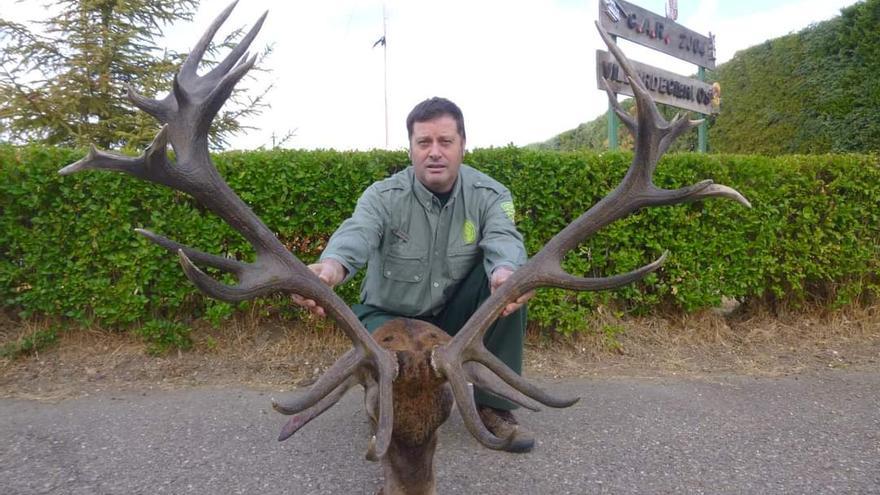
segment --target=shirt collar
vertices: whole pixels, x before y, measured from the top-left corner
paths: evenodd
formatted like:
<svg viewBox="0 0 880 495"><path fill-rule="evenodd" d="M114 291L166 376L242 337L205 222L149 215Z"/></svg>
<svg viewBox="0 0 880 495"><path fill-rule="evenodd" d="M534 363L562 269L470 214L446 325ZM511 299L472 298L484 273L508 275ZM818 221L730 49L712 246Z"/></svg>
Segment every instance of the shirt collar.
<svg viewBox="0 0 880 495"><path fill-rule="evenodd" d="M419 202L424 205L431 205L435 199L434 193L424 186L413 173L412 179L413 181L413 190ZM459 169L459 173L453 186L452 191L447 204L451 204L459 194L462 188L461 171Z"/></svg>

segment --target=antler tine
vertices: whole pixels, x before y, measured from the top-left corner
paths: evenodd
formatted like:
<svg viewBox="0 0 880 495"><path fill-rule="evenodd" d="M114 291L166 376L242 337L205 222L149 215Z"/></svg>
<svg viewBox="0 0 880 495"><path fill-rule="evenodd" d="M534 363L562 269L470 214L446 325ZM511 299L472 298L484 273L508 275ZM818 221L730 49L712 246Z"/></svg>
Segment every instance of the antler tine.
<svg viewBox="0 0 880 495"><path fill-rule="evenodd" d="M181 79L187 80L197 78L197 70L207 48L222 24L224 23L238 3L238 0L234 0L216 17L190 52L181 67L180 72ZM262 18L258 24L262 25Z"/></svg>
<svg viewBox="0 0 880 495"><path fill-rule="evenodd" d="M649 93L637 76L632 64L597 22L600 34L626 73L635 94L638 113L636 120L625 114L606 83L606 90L613 108L635 135L635 154L627 173L617 188L553 237L527 264L520 268L485 301L450 342L434 350L433 361L435 369L446 376L452 386L455 399L467 427L482 444L490 448L498 448L506 441L491 435L476 415L476 407L472 393L465 386L465 375L472 380L478 379L487 391L510 398L512 394L495 382L463 372L463 364L477 362L485 366L506 384L527 397L552 407L568 407L577 400L555 398L516 374L486 350L482 342L486 330L500 315L506 305L531 290L541 287L558 287L576 290L606 290L638 280L660 267L666 257L666 253L653 262L631 272L610 277L586 278L573 276L563 271L562 262L564 255L603 227L644 207L675 204L710 197L725 197L750 207L749 203L737 190L707 181L673 190L660 189L653 184L653 174L660 157L674 139L697 123L684 116L677 116L671 124L662 117Z"/></svg>
<svg viewBox="0 0 880 495"><path fill-rule="evenodd" d="M116 153L100 151L93 144L85 157L59 170L59 175L69 175L86 169L103 169L127 173L141 179L151 181L170 186L170 180L166 171L169 167L166 153L168 140L168 126L164 126L146 149L139 157L130 157Z"/></svg>
<svg viewBox="0 0 880 495"><path fill-rule="evenodd" d="M289 409L317 415L334 403L338 386L354 374L373 373L378 391L379 415L376 439L370 450L381 458L390 444L393 419L392 384L397 372L397 366L391 355L375 342L348 306L281 243L273 233L224 181L212 163L208 150L207 134L210 123L237 83L254 65L256 57L242 57L263 22L265 13L244 39L223 62L206 76L200 78L195 71L208 44L234 7L233 2L215 20L187 58L174 81L172 93L160 101L148 99L130 90L132 101L139 107L167 123L141 157L134 158L99 151L93 147L86 157L60 170L63 175L87 169L102 169L122 172L184 192L217 215L244 237L256 250L256 261L246 263L201 252L144 230L137 232L164 248L178 253L182 267L188 278L202 291L214 298L235 302L275 292L295 293L319 302L353 343L354 350L342 356L323 379L317 383L300 399L289 404ZM193 261L233 274L239 283L230 286L217 281L197 268ZM175 150L177 159L173 166L166 154L169 141Z"/></svg>
<svg viewBox="0 0 880 495"><path fill-rule="evenodd" d="M700 125L703 121L703 119L695 120L690 120L688 113L683 114L677 114L668 126L669 132L661 138L658 147L660 155L664 154L675 140L683 133L691 129Z"/></svg>
<svg viewBox="0 0 880 495"><path fill-rule="evenodd" d="M155 118L163 124L167 124L169 120L169 116L177 110L176 103L170 94L165 98L161 100L155 100L144 96L140 94L133 88L131 84L126 84L127 96L132 103L137 107Z"/></svg>
<svg viewBox="0 0 880 495"><path fill-rule="evenodd" d="M278 438L279 442L287 439L315 418L337 403L345 394L351 388L358 383L357 377L353 376L349 376L345 381L312 406L304 410L303 409L301 414L292 413L294 414L282 428ZM273 408L282 413L289 414L281 410L273 399L272 404Z"/></svg>
<svg viewBox="0 0 880 495"><path fill-rule="evenodd" d="M609 81L603 77L604 88L608 96L611 105L615 113L633 134L636 132L637 126L636 120L624 110L618 101L615 93L611 90Z"/></svg>
<svg viewBox="0 0 880 495"><path fill-rule="evenodd" d="M531 399L506 383L484 365L476 361L470 361L463 364L464 373L469 382L502 398L534 412L540 411L540 407Z"/></svg>
<svg viewBox="0 0 880 495"><path fill-rule="evenodd" d="M242 59L247 59L246 51L260 30L268 14L266 10L249 31L229 54L225 57L223 61L212 69L205 77L213 79L221 76L226 73Z"/></svg>
<svg viewBox="0 0 880 495"><path fill-rule="evenodd" d="M377 397L379 416L375 434L369 444L367 458L376 461L384 456L390 444L393 424L393 418L391 414L393 407L391 391L394 375L376 372L372 375L364 372L362 350L357 344L355 348L345 354L334 363L304 395L279 401L272 400L273 409L283 414L295 416L283 428L278 441L284 440L314 418L336 403L354 383L363 383L369 397ZM357 377L351 375L356 372L360 373ZM379 376L378 383L373 377Z"/></svg>
<svg viewBox="0 0 880 495"><path fill-rule="evenodd" d="M547 393L542 389L534 385L512 371L501 361L481 346L474 346L468 349L468 356L471 361L463 364L479 363L489 369L506 384L510 386L527 397L550 407L557 408L563 408L568 407L578 402L579 398L558 398ZM505 388L498 387L497 393L505 393Z"/></svg>
<svg viewBox="0 0 880 495"><path fill-rule="evenodd" d="M258 56L255 54L248 59L244 60L228 73L224 75L211 92L206 99L202 116L198 125L198 131L206 134L214 117L230 95L235 86L238 82L254 65Z"/></svg>
<svg viewBox="0 0 880 495"><path fill-rule="evenodd" d="M206 265L234 275L239 278L246 272L247 264L241 262L236 260L199 251L174 241L145 229L135 228L135 232L139 234L158 245L173 253L183 252L189 258L202 265Z"/></svg>
<svg viewBox="0 0 880 495"><path fill-rule="evenodd" d="M466 427L475 438L483 445L488 448L495 450L505 450L511 445L514 439L514 431L507 438L499 438L492 434L485 426L479 416L473 397L473 387L466 382L462 373L453 373L451 374L446 374L447 380L452 390L458 410ZM459 401L459 397L468 398L462 402Z"/></svg>
<svg viewBox="0 0 880 495"><path fill-rule="evenodd" d="M743 205L748 208L752 206L748 199L744 197L741 193L730 187L724 185L711 183L706 187L699 191L690 194L687 199L691 201L712 197L727 198L735 201Z"/></svg>
<svg viewBox="0 0 880 495"><path fill-rule="evenodd" d="M312 406L350 377L360 364L362 357L356 348L345 353L311 386L307 392L296 397L286 398L279 401L272 400L272 407L277 411L283 414L289 415L298 413Z"/></svg>
<svg viewBox="0 0 880 495"><path fill-rule="evenodd" d="M277 272L270 271L263 273L259 272L253 273L260 268L254 267L247 268L239 273L239 284L232 286L227 285L206 274L194 265L182 249L178 253L181 267L188 279L201 291L213 298L228 302L240 302L283 291L285 287L285 280L278 278Z"/></svg>
<svg viewBox="0 0 880 495"><path fill-rule="evenodd" d="M665 261L669 252L664 252L661 257L652 262L637 269L623 274L605 277L590 278L573 276L560 269L554 273L551 269L544 282L544 286L583 291L594 291L607 290L621 287L642 279L648 274L658 269Z"/></svg>

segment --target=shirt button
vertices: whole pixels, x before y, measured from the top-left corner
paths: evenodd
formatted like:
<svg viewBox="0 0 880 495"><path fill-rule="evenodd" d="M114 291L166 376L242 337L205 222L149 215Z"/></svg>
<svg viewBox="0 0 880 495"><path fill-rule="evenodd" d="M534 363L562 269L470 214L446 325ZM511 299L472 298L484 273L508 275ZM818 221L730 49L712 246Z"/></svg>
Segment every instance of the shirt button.
<svg viewBox="0 0 880 495"><path fill-rule="evenodd" d="M439 283L438 282L434 282L433 285L434 288L438 288L439 287Z"/></svg>
<svg viewBox="0 0 880 495"><path fill-rule="evenodd" d="M420 277L419 275L415 275L414 278L414 280L418 281L419 279L420 281Z"/></svg>
<svg viewBox="0 0 880 495"><path fill-rule="evenodd" d="M385 274L387 276L391 276L391 272L390 271L386 271Z"/></svg>

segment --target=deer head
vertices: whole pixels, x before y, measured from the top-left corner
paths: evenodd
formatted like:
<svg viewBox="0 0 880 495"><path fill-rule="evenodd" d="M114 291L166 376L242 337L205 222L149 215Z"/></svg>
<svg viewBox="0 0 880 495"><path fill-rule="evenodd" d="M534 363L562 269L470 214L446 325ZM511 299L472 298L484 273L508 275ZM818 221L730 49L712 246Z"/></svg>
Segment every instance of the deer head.
<svg viewBox="0 0 880 495"><path fill-rule="evenodd" d="M680 116L666 123L622 52L599 26L600 33L624 69L636 94L638 117L634 120L619 106L613 94L608 93L615 110L636 138L636 151L628 173L617 188L556 235L485 302L453 339L424 321L392 320L371 337L348 306L289 251L222 179L209 158L207 137L210 123L241 78L252 68L256 59L245 52L262 25L266 13L221 63L202 76L196 70L211 39L234 8L234 2L217 17L186 59L174 80L171 93L159 101L128 92L133 103L162 122L163 128L141 157L132 158L92 148L86 157L60 170L62 176L90 168L119 171L187 193L243 235L256 250L256 259L250 264L202 252L146 230L136 231L153 242L177 254L186 276L203 292L222 301L236 302L274 293L295 293L319 302L351 341L354 347L343 355L303 394L272 404L279 412L292 416L282 429L280 440L286 439L336 403L350 387L360 383L365 389L366 409L375 426L368 450L368 458L383 460L387 493L432 493L434 489L432 458L436 441L436 430L451 412L453 398L468 430L481 444L492 449L505 449L513 438L498 438L488 431L479 418L472 391L474 385L531 410L538 410L538 403L553 407L569 407L578 399L554 397L510 370L482 346L483 335L509 302L540 286L579 290L604 290L630 283L659 268L666 255L632 272L603 278L581 278L568 274L560 267L563 256L602 227L643 207L675 204L715 196L729 198L750 205L736 190L706 181L676 190L658 189L651 180L659 158L677 136L699 123ZM196 265L208 266L234 275L238 283L228 286L206 275ZM166 152L169 143L177 154L173 164Z"/></svg>

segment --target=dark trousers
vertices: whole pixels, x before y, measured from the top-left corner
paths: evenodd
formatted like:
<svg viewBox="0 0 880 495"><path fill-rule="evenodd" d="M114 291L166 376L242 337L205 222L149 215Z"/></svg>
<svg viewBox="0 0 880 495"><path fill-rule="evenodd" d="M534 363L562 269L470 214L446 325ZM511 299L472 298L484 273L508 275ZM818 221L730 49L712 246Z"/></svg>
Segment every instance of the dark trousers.
<svg viewBox="0 0 880 495"><path fill-rule="evenodd" d="M433 324L442 329L451 336L455 335L474 312L490 295L489 281L482 263L478 263L464 280L439 315L416 318ZM497 357L516 373L521 375L524 337L526 325L527 310L524 304L519 310L494 322L485 333L484 344L488 351ZM402 317L371 305L355 304L351 308L371 334L388 320ZM516 409L516 405L476 388L475 399L477 404L507 410Z"/></svg>

